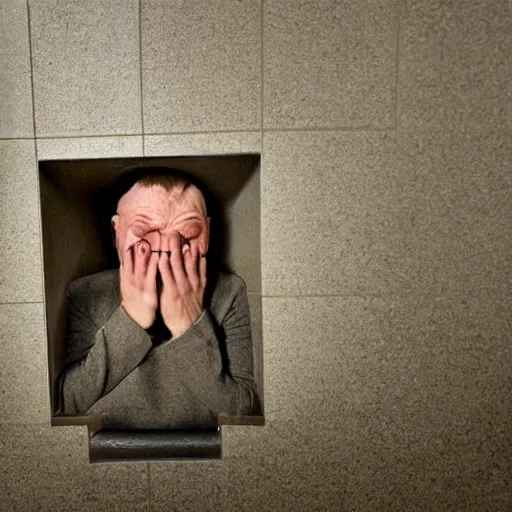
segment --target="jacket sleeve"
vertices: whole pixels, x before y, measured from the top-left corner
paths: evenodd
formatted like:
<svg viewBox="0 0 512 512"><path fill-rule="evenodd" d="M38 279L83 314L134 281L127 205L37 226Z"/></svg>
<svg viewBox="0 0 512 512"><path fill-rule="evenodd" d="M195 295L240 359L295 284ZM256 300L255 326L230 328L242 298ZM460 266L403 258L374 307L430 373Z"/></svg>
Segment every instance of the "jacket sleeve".
<svg viewBox="0 0 512 512"><path fill-rule="evenodd" d="M175 376L186 386L197 401L205 407L215 416L222 412L231 415L243 415L258 414L260 405L253 373L253 352L250 315L246 286L243 281L221 325L217 326L215 320L207 308L197 322L181 335L168 343L165 348Z"/></svg>
<svg viewBox="0 0 512 512"><path fill-rule="evenodd" d="M66 414L81 414L88 410L94 403L113 389L131 372L140 364L152 347L151 339L148 333L131 318L120 304L106 322L98 328L90 314L87 302L94 299L82 290L79 294L70 286L67 296L68 303L67 334L68 353L67 364L61 374L60 380L61 398L61 413Z"/></svg>

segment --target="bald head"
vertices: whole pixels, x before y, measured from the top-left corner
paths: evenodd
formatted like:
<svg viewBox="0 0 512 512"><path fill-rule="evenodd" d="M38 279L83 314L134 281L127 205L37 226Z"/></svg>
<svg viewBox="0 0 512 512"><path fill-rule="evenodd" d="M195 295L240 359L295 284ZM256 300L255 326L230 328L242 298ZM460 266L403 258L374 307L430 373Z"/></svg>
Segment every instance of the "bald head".
<svg viewBox="0 0 512 512"><path fill-rule="evenodd" d="M164 212L176 211L180 208L188 207L206 216L206 206L204 198L199 189L194 184L182 185L177 185L170 187L166 187L160 184L145 184L139 181L126 193L120 198L117 207L117 214L123 214L129 212L135 206L142 211L155 212L161 210L162 215Z"/></svg>
<svg viewBox="0 0 512 512"><path fill-rule="evenodd" d="M123 254L131 248L138 240L145 239L150 245L152 251L170 251L172 237L178 237L181 248L186 244L193 246L202 254L206 254L208 249L209 229L210 219L207 215L205 200L200 190L194 185L183 181L171 183L165 182L159 184L151 180L139 180L129 191L122 196L118 203L117 212L112 218L112 224L116 232L116 243L120 260L123 261Z"/></svg>

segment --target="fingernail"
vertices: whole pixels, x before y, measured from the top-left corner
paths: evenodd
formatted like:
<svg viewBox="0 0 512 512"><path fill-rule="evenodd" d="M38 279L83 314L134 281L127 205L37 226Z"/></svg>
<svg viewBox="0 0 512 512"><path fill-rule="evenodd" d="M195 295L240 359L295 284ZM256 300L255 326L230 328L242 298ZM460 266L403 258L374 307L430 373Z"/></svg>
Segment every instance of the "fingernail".
<svg viewBox="0 0 512 512"><path fill-rule="evenodd" d="M182 249L182 253L184 254L191 249L189 248L188 244L185 244Z"/></svg>

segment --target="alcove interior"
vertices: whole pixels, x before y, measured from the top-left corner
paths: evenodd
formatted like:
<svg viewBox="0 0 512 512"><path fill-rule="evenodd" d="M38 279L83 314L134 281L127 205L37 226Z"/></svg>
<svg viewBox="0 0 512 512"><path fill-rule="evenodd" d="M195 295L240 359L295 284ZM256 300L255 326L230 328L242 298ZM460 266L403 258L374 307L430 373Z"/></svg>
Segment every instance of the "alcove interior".
<svg viewBox="0 0 512 512"><path fill-rule="evenodd" d="M66 160L39 161L38 171L41 206L41 216L46 326L48 345L48 361L52 425L68 425L87 424L91 433L99 429L99 420L91 416L64 416L58 413L58 376L63 367L65 355L66 289L72 280L110 268L118 268L119 264L112 239L109 212L112 186L123 173L137 167L163 166L187 172L201 182L212 193L215 201L211 224L209 261L215 259L220 268L233 272L245 280L249 294L253 339L255 376L262 405L264 409L263 388L261 309L260 211L260 154L240 154L233 155ZM264 424L263 415L252 418L219 418L220 424Z"/></svg>

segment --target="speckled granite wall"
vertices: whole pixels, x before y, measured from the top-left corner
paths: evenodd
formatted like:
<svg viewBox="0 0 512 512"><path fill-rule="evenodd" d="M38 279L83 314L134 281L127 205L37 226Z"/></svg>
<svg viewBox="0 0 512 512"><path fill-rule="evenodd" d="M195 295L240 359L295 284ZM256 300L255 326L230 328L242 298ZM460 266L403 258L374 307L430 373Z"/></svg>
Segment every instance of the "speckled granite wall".
<svg viewBox="0 0 512 512"><path fill-rule="evenodd" d="M5 511L399 511L512 511L512 3L507 0L239 0L28 0L0 1L0 510ZM50 427L36 160L41 159L243 152L261 150L263 335L266 426L223 427L224 460L207 462L88 464L86 427Z"/></svg>

